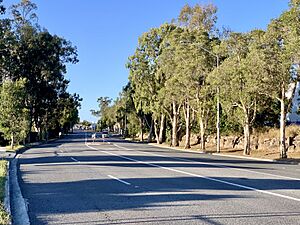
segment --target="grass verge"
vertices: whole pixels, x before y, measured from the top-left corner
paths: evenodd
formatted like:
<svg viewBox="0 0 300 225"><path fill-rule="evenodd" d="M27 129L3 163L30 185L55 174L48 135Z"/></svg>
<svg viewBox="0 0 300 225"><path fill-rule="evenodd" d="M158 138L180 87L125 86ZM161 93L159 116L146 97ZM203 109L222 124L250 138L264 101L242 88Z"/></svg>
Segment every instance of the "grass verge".
<svg viewBox="0 0 300 225"><path fill-rule="evenodd" d="M292 163L300 163L300 152L291 152L287 151L288 157L287 159L280 159L279 156L279 150L277 149L273 149L269 150L265 149L266 150L251 150L251 154L247 157L259 158L264 159L278 160L284 162L284 161ZM246 156L244 155L243 154L243 149L235 149L229 148L223 149L225 148L221 149L220 153L223 154L235 156ZM202 153L216 153L216 148L207 147L207 149ZM191 146L190 151L201 152L199 145L194 145L196 146ZM154 143L155 146L166 147L170 147L170 145L165 143L161 145ZM176 149L184 151L184 146L178 146L180 147L175 147Z"/></svg>
<svg viewBox="0 0 300 225"><path fill-rule="evenodd" d="M0 163L0 224L3 225L9 224L9 216L5 209L4 204L5 190L5 186L7 170L7 161L5 160L1 160Z"/></svg>

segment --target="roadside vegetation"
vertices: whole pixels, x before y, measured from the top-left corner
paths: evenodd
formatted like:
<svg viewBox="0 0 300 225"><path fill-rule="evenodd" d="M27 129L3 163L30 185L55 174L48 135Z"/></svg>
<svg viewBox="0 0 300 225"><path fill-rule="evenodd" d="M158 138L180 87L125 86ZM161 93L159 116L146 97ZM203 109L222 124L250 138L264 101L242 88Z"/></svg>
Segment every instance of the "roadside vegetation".
<svg viewBox="0 0 300 225"><path fill-rule="evenodd" d="M252 150L264 147L265 142L277 149L279 158L287 158L287 150L293 145L291 137L286 133L287 115L293 105L293 101L300 76L299 72L300 52L300 0L290 0L289 9L270 22L265 30L255 29L245 33L234 32L228 29L220 30L216 28L217 16L217 8L211 4L203 5L197 4L193 6L187 5L182 8L178 16L173 21L151 29L140 36L135 52L128 58L129 82L120 93L119 98L113 100L108 97L102 97L98 99L99 109L90 111L99 118L98 129L108 128L117 130L125 137L140 137L141 141L149 141L156 140L157 144L166 143L175 147L181 145L187 149L191 148L191 137L196 135L197 144L204 151L210 146L216 146L217 118L220 118L221 144L226 142L225 136L239 137L232 141L237 142L233 147L237 146L243 149L243 154L250 155ZM264 140L253 143L255 138L261 133L265 133L276 128L276 140Z"/></svg>
<svg viewBox="0 0 300 225"><path fill-rule="evenodd" d="M5 186L7 170L7 161L3 160L1 160L0 163L0 223L1 225L5 225L9 224L9 216L5 209L4 204L5 190Z"/></svg>
<svg viewBox="0 0 300 225"><path fill-rule="evenodd" d="M16 145L45 140L58 136L60 131L66 133L79 121L78 110L80 106L81 99L78 94L72 94L67 91L69 80L65 79L66 69L66 63L78 63L77 49L68 40L48 32L46 28L41 27L38 23L38 18L35 12L38 7L29 0L23 0L19 3L6 8L2 5L6 2L0 1L0 69L0 144L4 146L9 144L12 150Z"/></svg>

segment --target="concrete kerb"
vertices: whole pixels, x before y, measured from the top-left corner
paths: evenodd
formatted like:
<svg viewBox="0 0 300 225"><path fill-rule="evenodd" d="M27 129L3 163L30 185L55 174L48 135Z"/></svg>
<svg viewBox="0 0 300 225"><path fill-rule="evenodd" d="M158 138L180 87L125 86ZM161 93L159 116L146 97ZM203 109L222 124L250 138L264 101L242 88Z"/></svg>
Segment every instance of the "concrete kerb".
<svg viewBox="0 0 300 225"><path fill-rule="evenodd" d="M36 142L23 147L18 149L14 154L15 154L12 160L13 161L8 161L8 167L5 185L5 190L4 205L7 212L10 216L10 223L8 224L12 224L12 201L14 201L14 206L15 204L14 210L15 214L13 218L14 222L15 225L19 225L17 224L24 225L30 224L30 222L28 212L28 207L26 202L22 195L18 180L18 175L17 170L18 172L17 164L19 156L25 151L30 148L33 147L48 143L56 140L58 139L54 139L46 142ZM12 198L11 194L9 193L13 192L14 193L14 197Z"/></svg>
<svg viewBox="0 0 300 225"><path fill-rule="evenodd" d="M257 161L273 162L276 162L276 160L270 159L266 159L251 157L246 156L232 155L225 154L219 153L211 153L212 155L226 157L236 158L241 159L245 159Z"/></svg>
<svg viewBox="0 0 300 225"><path fill-rule="evenodd" d="M24 198L23 197L19 184L18 179L18 175L17 170L18 170L17 166L17 162L19 157L19 155L11 161L11 172L10 170L11 175L10 180L11 178L11 191L15 194L10 198L11 207L14 213L13 214L13 220L15 225L29 225L30 223L28 212L28 207L26 202Z"/></svg>
<svg viewBox="0 0 300 225"><path fill-rule="evenodd" d="M10 216L9 221L9 225L12 224L11 218L11 214L10 199L10 163L8 160L7 165L7 171L5 184L5 188L4 205L5 209L9 216Z"/></svg>
<svg viewBox="0 0 300 225"><path fill-rule="evenodd" d="M148 145L164 148L170 149L183 152L186 152L200 154L209 154L211 155L224 157L233 158L244 159L256 161L260 161L269 162L286 164L299 165L300 165L300 163L298 163L287 161L282 160L266 159L259 158L246 156L231 155L227 154L217 153L208 153L201 151L189 150L185 149L181 149L168 146L160 145L153 143L148 143Z"/></svg>

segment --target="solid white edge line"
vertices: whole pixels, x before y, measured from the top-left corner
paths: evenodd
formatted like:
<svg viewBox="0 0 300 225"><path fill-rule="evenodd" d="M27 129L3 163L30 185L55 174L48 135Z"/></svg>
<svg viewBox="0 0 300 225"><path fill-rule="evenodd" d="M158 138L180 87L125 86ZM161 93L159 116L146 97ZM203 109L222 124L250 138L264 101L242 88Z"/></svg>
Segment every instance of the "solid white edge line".
<svg viewBox="0 0 300 225"><path fill-rule="evenodd" d="M92 147L88 145L85 145L89 148L100 151L107 154L115 156L142 164L144 164L163 169L179 173L188 175L205 179L212 181L213 181L237 187L262 193L274 196L283 198L300 202L300 199L289 196L271 192L269 191L261 190L253 187L237 184L232 182L224 181L219 179L208 177L201 175L183 171L176 169L166 167L157 165L152 163L145 162L137 160L124 156L123 156L109 152L102 150L97 149Z"/></svg>
<svg viewBox="0 0 300 225"><path fill-rule="evenodd" d="M125 181L111 175L108 175L108 177L109 177L120 182L129 186L132 184Z"/></svg>

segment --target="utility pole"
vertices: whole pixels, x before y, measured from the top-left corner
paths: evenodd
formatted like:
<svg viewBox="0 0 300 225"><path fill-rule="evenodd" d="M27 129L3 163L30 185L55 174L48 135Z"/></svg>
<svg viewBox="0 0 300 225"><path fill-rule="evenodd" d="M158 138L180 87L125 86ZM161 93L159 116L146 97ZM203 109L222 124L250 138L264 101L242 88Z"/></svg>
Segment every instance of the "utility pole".
<svg viewBox="0 0 300 225"><path fill-rule="evenodd" d="M220 153L220 89L218 85L217 90L217 119L216 123L217 135L217 144L216 142L217 150L216 148L217 153ZM205 51L216 58L216 68L218 71L219 67L219 56L216 54L205 48L201 45L197 43L192 43L183 41L179 43L185 44L189 43L190 44L194 44L198 46L201 49Z"/></svg>

